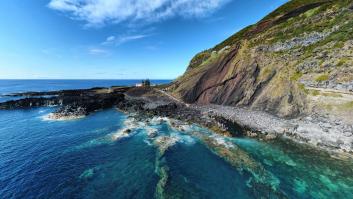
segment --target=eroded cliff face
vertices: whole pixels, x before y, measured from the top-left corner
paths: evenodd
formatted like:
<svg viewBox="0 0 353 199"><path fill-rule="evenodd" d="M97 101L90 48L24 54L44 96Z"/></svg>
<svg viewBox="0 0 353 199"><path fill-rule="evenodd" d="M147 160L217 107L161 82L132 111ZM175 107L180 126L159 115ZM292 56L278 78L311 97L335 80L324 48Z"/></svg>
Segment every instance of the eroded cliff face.
<svg viewBox="0 0 353 199"><path fill-rule="evenodd" d="M268 112L281 117L294 117L315 111L323 114L327 112L341 114L353 109L353 98L338 97L333 104L325 104L325 98L332 98L336 92L343 92L348 95L352 95L353 85L353 5L351 0L322 1L308 0L293 0L278 9L256 24L248 27L232 36L220 44L211 49L201 52L192 59L188 68L184 75L179 78L168 88L171 93L189 103L210 104L216 104L245 107ZM334 93L328 93L327 89L331 89ZM344 111L342 107L347 107Z"/></svg>

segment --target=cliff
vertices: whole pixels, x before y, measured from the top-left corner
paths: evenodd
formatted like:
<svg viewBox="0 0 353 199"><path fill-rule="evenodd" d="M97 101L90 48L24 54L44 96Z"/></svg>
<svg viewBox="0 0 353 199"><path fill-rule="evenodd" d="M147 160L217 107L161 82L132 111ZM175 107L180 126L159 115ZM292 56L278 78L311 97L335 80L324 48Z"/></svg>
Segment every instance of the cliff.
<svg viewBox="0 0 353 199"><path fill-rule="evenodd" d="M167 88L170 93L188 103L203 104L215 104L247 108L251 110L263 111L282 118L294 118L316 114L340 120L352 125L353 111L353 5L352 0L293 0L280 7L257 23L244 29L212 48L197 54L191 61L186 72Z"/></svg>

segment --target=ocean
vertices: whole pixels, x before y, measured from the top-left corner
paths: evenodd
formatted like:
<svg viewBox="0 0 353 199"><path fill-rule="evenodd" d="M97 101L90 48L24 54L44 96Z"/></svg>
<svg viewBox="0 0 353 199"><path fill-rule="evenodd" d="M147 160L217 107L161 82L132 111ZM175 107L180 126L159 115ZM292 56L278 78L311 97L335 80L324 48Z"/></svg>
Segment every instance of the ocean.
<svg viewBox="0 0 353 199"><path fill-rule="evenodd" d="M141 83L142 80L133 79L129 80L52 80L48 79L38 80L0 80L0 102L16 99L20 99L18 98L5 96L3 95L14 93L33 91L53 91L58 90L81 89L85 89L95 87L100 87L123 86L131 86L137 83ZM168 83L172 80L151 80L151 84L159 84Z"/></svg>
<svg viewBox="0 0 353 199"><path fill-rule="evenodd" d="M353 198L353 160L349 159L331 157L328 153L286 140L263 141L247 138L226 138L194 124L181 124L182 130L174 125L175 121L165 118L151 118L147 121L138 121L133 116L111 109L96 112L84 118L66 121L49 121L46 116L58 107L43 107L23 110L0 110L0 199L75 198L108 198L213 198L217 199L238 198L242 199L259 198L348 198ZM93 80L10 80L0 80L0 93L54 90L120 85L134 85L138 80ZM167 80L151 81L158 83L168 82ZM131 129L132 133L126 134L125 129Z"/></svg>

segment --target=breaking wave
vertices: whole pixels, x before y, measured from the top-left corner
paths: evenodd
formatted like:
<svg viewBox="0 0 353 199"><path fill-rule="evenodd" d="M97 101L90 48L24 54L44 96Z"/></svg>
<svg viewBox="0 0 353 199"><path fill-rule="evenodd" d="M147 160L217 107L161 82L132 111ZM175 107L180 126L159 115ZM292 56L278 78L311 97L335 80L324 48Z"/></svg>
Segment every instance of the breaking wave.
<svg viewBox="0 0 353 199"><path fill-rule="evenodd" d="M47 114L39 117L43 121L69 121L81 119L85 117L84 115L76 116L69 116L61 117L57 118L59 117L54 117L54 114L52 113Z"/></svg>

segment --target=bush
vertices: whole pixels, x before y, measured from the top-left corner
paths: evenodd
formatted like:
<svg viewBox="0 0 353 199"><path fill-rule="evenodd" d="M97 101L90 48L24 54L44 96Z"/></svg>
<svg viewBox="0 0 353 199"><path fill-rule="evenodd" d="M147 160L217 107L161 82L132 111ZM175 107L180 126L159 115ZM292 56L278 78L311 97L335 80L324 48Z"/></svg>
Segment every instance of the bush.
<svg viewBox="0 0 353 199"><path fill-rule="evenodd" d="M318 76L315 80L315 81L320 82L327 81L329 78L330 77L326 74L325 74Z"/></svg>
<svg viewBox="0 0 353 199"><path fill-rule="evenodd" d="M292 81L297 81L301 78L303 74L301 72L298 72L294 73L290 79Z"/></svg>

